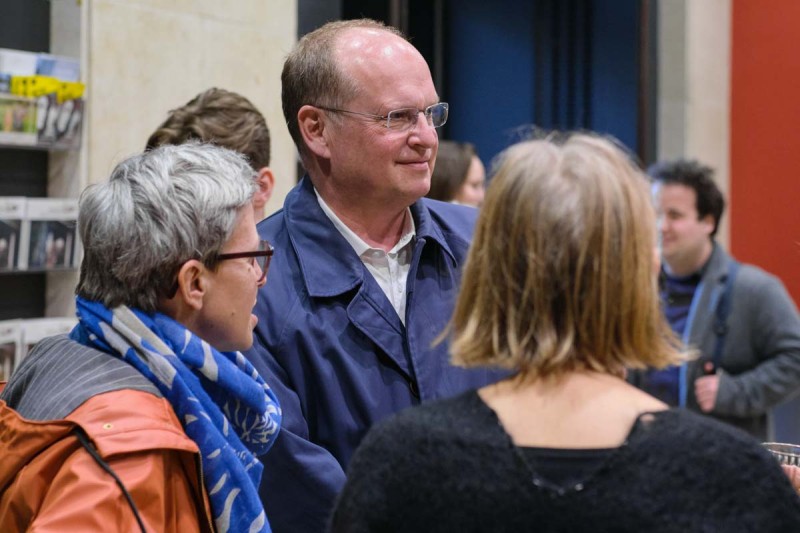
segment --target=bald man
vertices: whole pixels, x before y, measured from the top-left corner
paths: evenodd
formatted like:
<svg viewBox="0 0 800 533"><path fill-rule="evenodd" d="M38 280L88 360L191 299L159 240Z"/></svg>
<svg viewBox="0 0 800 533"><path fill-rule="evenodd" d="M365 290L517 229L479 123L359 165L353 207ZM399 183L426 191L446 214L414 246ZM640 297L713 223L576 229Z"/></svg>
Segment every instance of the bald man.
<svg viewBox="0 0 800 533"><path fill-rule="evenodd" d="M450 366L447 343L433 344L449 320L476 217L475 209L426 199L438 147L437 129L448 119L448 104L439 101L426 60L399 32L372 20L332 22L305 36L287 58L282 74L284 115L308 174L287 196L282 210L258 225L260 236L272 242L276 250L266 287L259 294L256 313L259 318L254 347L246 354L280 397L284 422L280 438L264 460L265 470L261 494L274 531L322 531L334 499L343 484L351 455L371 426L399 410L493 382L501 375L484 370L466 370Z"/></svg>

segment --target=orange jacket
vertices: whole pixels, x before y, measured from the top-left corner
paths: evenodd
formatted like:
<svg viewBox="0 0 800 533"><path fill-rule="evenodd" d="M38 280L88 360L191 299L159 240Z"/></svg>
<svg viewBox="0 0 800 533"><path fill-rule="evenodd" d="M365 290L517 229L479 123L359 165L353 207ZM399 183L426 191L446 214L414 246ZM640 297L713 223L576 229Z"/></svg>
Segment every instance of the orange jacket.
<svg viewBox="0 0 800 533"><path fill-rule="evenodd" d="M181 533L213 530L209 501L202 482L199 453L196 444L186 436L170 404L164 399L145 392L130 390L120 390L97 395L86 401L62 420L39 422L24 419L0 400L0 532L26 531L45 532L86 531L140 531L133 511L112 476L103 470L80 443L72 431L79 425L89 437L100 455L122 481L131 496L148 531Z"/></svg>

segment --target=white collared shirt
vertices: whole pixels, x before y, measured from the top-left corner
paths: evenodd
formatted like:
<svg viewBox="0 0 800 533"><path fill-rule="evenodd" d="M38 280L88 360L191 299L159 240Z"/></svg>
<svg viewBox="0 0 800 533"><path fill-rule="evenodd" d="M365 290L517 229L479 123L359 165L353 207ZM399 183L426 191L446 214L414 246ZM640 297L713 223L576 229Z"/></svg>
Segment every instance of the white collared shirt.
<svg viewBox="0 0 800 533"><path fill-rule="evenodd" d="M405 324L406 293L407 276L409 272L413 248L412 244L415 233L415 224L409 208L407 207L402 237L388 253L381 249L371 247L348 227L339 218L325 202L315 188L315 193L319 204L325 214L344 238L349 243L380 287L396 311L402 323Z"/></svg>

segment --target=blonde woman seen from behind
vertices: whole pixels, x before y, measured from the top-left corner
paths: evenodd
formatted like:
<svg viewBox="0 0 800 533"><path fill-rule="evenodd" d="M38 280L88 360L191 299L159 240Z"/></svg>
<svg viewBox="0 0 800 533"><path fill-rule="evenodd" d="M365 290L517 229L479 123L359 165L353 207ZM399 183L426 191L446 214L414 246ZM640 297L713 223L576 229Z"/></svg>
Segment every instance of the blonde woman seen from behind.
<svg viewBox="0 0 800 533"><path fill-rule="evenodd" d="M655 275L655 219L644 174L613 141L580 133L565 138L529 141L513 146L503 153L487 194L465 270L451 326L453 359L464 367L489 366L514 370L514 377L460 396L411 409L373 428L350 463L347 482L331 520L332 532L391 531L572 531L800 531L800 502L776 461L748 435L695 414L673 409L624 382L624 369L675 364L684 358L660 312Z"/></svg>

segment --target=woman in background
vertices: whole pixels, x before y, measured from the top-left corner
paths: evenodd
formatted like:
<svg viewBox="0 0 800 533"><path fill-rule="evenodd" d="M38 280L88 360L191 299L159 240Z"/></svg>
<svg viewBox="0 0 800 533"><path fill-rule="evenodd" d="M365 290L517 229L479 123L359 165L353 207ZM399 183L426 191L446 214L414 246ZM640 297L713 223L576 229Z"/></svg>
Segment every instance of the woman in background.
<svg viewBox="0 0 800 533"><path fill-rule="evenodd" d="M485 190L485 169L472 144L442 140L439 144L435 167L431 179L431 186L427 197L442 201L457 203L474 207L479 207L483 202Z"/></svg>
<svg viewBox="0 0 800 533"><path fill-rule="evenodd" d="M272 248L257 236L251 200L255 189L254 173L241 154L208 145L193 144L158 148L120 163L107 182L90 186L80 198L78 225L85 252L77 292L78 325L69 336L51 337L40 342L24 360L0 395L0 531L34 531L265 532L270 530L258 492L262 468L255 456L265 453L276 439L282 417L273 393L239 351L251 347L256 317L251 314L258 288L264 284Z"/></svg>
<svg viewBox="0 0 800 533"><path fill-rule="evenodd" d="M411 409L373 428L355 454L330 525L333 532L431 531L435 532L604 531L800 531L800 500L770 454L745 433L689 412L671 408L624 382L625 368L676 364L683 359L660 311L656 282L655 218L645 177L622 150L606 139L580 134L561 140L533 140L510 147L501 157L478 222L451 325L453 359L464 366L495 366L516 370L514 377L461 396Z"/></svg>

